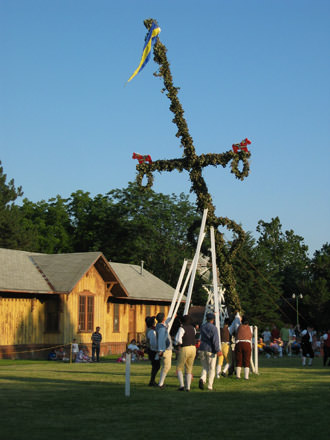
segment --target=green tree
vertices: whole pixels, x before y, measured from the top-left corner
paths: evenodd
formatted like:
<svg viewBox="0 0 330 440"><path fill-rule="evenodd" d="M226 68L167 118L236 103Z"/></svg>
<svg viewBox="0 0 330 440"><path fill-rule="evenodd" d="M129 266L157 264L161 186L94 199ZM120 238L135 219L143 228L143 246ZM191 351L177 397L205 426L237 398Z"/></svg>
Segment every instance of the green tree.
<svg viewBox="0 0 330 440"><path fill-rule="evenodd" d="M46 253L64 253L73 251L73 245L72 240L73 228L67 206L68 199L63 199L58 194L55 198L51 198L47 202L43 200L39 202L34 203L24 198L20 212L23 217L23 223L26 229L29 230L33 237L33 242L29 245L28 250L31 251Z"/></svg>
<svg viewBox="0 0 330 440"><path fill-rule="evenodd" d="M321 250L316 251L310 265L310 281L308 286L304 291L304 297L302 301L302 307L303 313L307 318L309 323L315 326L319 330L328 330L329 326L330 306L330 244L327 243L322 246Z"/></svg>
<svg viewBox="0 0 330 440"><path fill-rule="evenodd" d="M242 247L239 251L233 263L235 275L237 283L237 289L242 305L244 312L252 323L262 328L271 323L278 323L280 315L279 299L281 294L279 283L277 276L269 269L267 260L265 260L257 245L256 240L253 238L251 233L247 233L246 239Z"/></svg>
<svg viewBox="0 0 330 440"><path fill-rule="evenodd" d="M31 243L32 239L29 229L25 228L23 221L23 217L18 206L14 202L23 195L22 186L15 188L14 179L12 179L7 183L7 176L4 172L0 160L0 247L15 249L25 249Z"/></svg>

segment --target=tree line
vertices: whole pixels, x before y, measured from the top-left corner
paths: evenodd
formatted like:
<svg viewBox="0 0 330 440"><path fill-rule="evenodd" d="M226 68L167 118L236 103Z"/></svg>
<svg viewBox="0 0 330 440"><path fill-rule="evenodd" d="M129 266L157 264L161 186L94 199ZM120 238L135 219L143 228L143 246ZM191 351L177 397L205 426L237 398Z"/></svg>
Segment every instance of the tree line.
<svg viewBox="0 0 330 440"><path fill-rule="evenodd" d="M166 195L149 190L143 191L134 183L129 183L127 188L114 190L92 197L90 193L79 190L66 199L59 196L35 203L25 198L18 205L17 200L23 196L22 187L16 187L13 178L9 182L0 161L0 247L43 253L58 253L100 251L111 261L138 264L143 260L146 269L175 288L184 258L192 259L195 249L187 237L188 230L200 217L187 195ZM280 219L276 217L267 222L261 219L258 223L255 236L247 232L247 239L235 258L233 266L242 307L252 322L261 327L275 323L280 326L283 322L295 324L297 319L296 302L292 295L302 294L303 298L299 300L299 321L302 326L309 324L320 330L328 330L330 311L330 244L326 243L310 257L304 239L292 230L283 231ZM206 299L202 285L204 281L198 277L193 298L193 305L205 305ZM207 254L207 241L204 250Z"/></svg>

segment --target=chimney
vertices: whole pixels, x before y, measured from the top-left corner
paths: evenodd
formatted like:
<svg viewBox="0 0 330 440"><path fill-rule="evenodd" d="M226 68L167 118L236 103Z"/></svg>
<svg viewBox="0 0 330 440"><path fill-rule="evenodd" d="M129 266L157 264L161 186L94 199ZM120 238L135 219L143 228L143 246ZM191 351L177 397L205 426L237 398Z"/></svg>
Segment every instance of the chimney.
<svg viewBox="0 0 330 440"><path fill-rule="evenodd" d="M145 261L141 260L140 275L143 275L143 268L144 262Z"/></svg>

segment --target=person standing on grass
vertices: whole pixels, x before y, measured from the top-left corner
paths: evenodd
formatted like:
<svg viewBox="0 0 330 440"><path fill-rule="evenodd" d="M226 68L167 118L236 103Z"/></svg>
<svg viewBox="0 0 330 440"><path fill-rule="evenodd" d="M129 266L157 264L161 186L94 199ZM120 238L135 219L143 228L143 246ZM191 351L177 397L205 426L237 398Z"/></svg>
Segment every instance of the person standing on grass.
<svg viewBox="0 0 330 440"><path fill-rule="evenodd" d="M186 391L190 391L190 387L192 379L192 372L194 361L196 356L196 352L195 339L196 331L192 323L190 315L184 315L182 319L182 325L176 334L175 339L175 345L179 346L179 351L177 365L177 374L180 386L178 390L183 391L185 390L184 385L183 372L183 368L185 368L186 376Z"/></svg>
<svg viewBox="0 0 330 440"><path fill-rule="evenodd" d="M288 352L288 347L290 336L290 329L288 324L286 324L281 328L280 333L280 337L283 342L283 351L285 350L287 354Z"/></svg>
<svg viewBox="0 0 330 440"><path fill-rule="evenodd" d="M237 331L236 340L235 352L236 358L236 376L239 380L241 376L241 369L244 365L244 379L248 380L249 378L250 361L251 357L252 343L252 331L247 319L243 317L242 322Z"/></svg>
<svg viewBox="0 0 330 440"><path fill-rule="evenodd" d="M150 379L149 386L157 386L155 379L158 372L160 368L160 361L158 356L156 357L158 350L157 340L157 336L155 328L155 317L147 317L146 320L147 329L146 334L147 347L148 351L148 356L152 366Z"/></svg>
<svg viewBox="0 0 330 440"><path fill-rule="evenodd" d="M214 323L215 319L215 315L212 313L206 313L206 323L201 326L200 341L201 339L200 348L200 358L202 365L202 371L201 376L199 382L199 388L203 390L208 376L208 390L212 391L217 359L221 354L219 342L219 336L218 331Z"/></svg>
<svg viewBox="0 0 330 440"><path fill-rule="evenodd" d="M326 363L328 358L330 359L330 329L329 329L327 333L323 335L322 340L323 338L323 366L326 366ZM330 365L330 360L329 361L328 366Z"/></svg>
<svg viewBox="0 0 330 440"><path fill-rule="evenodd" d="M229 368L231 361L231 355L230 342L231 338L229 330L229 319L227 318L226 317L225 322L223 328L222 327L220 331L221 337L221 350L222 354L218 359L217 374L217 378L220 378L220 374L224 377L225 377ZM224 367L222 373L221 371L223 363L224 359L226 363Z"/></svg>
<svg viewBox="0 0 330 440"><path fill-rule="evenodd" d="M92 342L92 361L95 362L95 354L96 356L96 361L99 362L100 347L102 339L102 336L100 332L100 327L96 327L96 331L92 334L91 338Z"/></svg>
<svg viewBox="0 0 330 440"><path fill-rule="evenodd" d="M303 330L301 333L301 338L302 358L302 366L306 366L306 358L309 357L309 361L308 365L311 366L313 361L314 356L314 352L312 346L312 341L313 331L312 327L307 326L307 330Z"/></svg>
<svg viewBox="0 0 330 440"><path fill-rule="evenodd" d="M161 390L166 386L164 384L166 376L171 367L172 357L172 341L167 329L170 318L165 321L165 314L161 312L156 315L157 324L156 328L158 347L158 359L160 358L162 362L162 368L160 374L160 379L158 385Z"/></svg>

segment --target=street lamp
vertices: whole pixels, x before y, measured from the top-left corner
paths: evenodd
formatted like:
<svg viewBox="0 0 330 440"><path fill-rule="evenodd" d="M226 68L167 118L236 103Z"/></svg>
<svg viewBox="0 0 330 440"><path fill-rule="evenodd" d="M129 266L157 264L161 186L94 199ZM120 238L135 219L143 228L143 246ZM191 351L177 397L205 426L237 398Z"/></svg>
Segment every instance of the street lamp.
<svg viewBox="0 0 330 440"><path fill-rule="evenodd" d="M295 297L296 301L296 306L297 322L297 328L299 328L299 315L298 308L299 298L302 299L303 297L303 295L301 294L297 294L293 293L292 296L293 300Z"/></svg>

